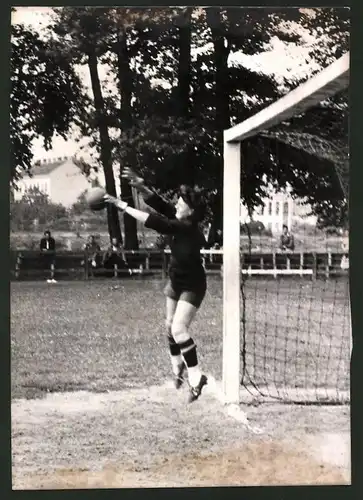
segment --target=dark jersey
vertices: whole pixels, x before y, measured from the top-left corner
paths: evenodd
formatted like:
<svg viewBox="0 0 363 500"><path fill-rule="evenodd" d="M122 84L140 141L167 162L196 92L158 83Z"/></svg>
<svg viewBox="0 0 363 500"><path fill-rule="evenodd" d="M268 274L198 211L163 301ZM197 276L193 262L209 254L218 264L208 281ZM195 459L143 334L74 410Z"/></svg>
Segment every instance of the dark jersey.
<svg viewBox="0 0 363 500"><path fill-rule="evenodd" d="M152 195L144 199L147 204L158 212L157 214L150 214L146 222L145 226L155 230L161 234L169 235L169 240L171 255L169 270L169 275L172 282L175 286L185 288L193 288L205 282L205 273L201 257L200 251L206 244L203 234L199 228L198 224L189 220L178 220L175 216L176 211L174 206L166 202L156 195Z"/></svg>

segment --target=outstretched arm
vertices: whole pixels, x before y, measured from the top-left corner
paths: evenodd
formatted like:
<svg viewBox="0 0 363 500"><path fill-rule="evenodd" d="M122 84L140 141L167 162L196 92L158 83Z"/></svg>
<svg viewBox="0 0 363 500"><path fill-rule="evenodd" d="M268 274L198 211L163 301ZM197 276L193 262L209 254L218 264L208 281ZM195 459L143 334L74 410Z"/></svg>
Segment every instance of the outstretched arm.
<svg viewBox="0 0 363 500"><path fill-rule="evenodd" d="M107 194L104 196L105 202L113 205L119 210L126 213L132 217L140 222L145 224L145 223L149 217L148 213L128 206L128 203L122 200Z"/></svg>
<svg viewBox="0 0 363 500"><path fill-rule="evenodd" d="M152 190L146 186L143 178L139 176L130 168L126 167L122 173L122 177L128 180L132 186L140 192L143 196L145 203L155 210L159 213L164 215L169 218L175 218L175 207L170 203L164 200Z"/></svg>
<svg viewBox="0 0 363 500"><path fill-rule="evenodd" d="M165 216L170 219L174 219L176 211L174 205L164 200L157 194L153 193L153 194L149 195L144 198L145 203L155 210L159 213Z"/></svg>
<svg viewBox="0 0 363 500"><path fill-rule="evenodd" d="M189 231L191 226L190 222L183 222L176 219L169 219L163 215L155 214L150 214L128 206L128 205L125 201L116 198L107 194L104 199L108 203L112 204L121 211L129 215L145 225L147 228L153 229L162 234L175 234Z"/></svg>

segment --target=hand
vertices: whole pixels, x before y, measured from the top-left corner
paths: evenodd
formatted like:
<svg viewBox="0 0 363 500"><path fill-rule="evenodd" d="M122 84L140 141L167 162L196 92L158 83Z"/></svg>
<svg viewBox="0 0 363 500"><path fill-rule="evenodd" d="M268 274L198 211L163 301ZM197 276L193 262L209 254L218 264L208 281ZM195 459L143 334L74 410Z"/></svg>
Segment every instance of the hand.
<svg viewBox="0 0 363 500"><path fill-rule="evenodd" d="M112 196L108 194L107 193L104 197L104 201L109 204L113 205L117 208L121 210L125 210L126 209L128 205L127 202Z"/></svg>
<svg viewBox="0 0 363 500"><path fill-rule="evenodd" d="M122 173L122 177L128 180L132 186L138 189L142 189L144 186L144 179L136 174L133 170L128 167L125 167Z"/></svg>

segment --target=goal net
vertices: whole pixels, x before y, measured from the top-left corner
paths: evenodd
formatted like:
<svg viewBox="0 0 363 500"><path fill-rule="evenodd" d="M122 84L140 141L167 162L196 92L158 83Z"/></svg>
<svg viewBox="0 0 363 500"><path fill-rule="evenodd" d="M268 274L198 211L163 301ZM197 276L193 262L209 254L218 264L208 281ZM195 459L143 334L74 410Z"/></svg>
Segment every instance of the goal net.
<svg viewBox="0 0 363 500"><path fill-rule="evenodd" d="M226 403L236 403L246 398L261 399L271 398L288 402L319 403L339 403L349 401L349 375L351 340L351 323L350 319L348 234L340 217L332 218L334 227L322 228L318 223L325 217L328 221L331 214L346 210L349 188L349 169L347 93L349 82L349 53L326 69L247 120L225 131L224 136L224 221L223 254L224 325L223 354L223 389ZM267 152L276 169L274 181L266 185L260 206L249 205L248 181L259 166L250 152L255 147L262 158ZM299 197L309 183L317 188L308 199ZM285 189L277 190L276 186L285 184ZM285 179L292 179L292 187ZM285 173L294 173L295 179ZM338 198L332 201L332 192Z"/></svg>

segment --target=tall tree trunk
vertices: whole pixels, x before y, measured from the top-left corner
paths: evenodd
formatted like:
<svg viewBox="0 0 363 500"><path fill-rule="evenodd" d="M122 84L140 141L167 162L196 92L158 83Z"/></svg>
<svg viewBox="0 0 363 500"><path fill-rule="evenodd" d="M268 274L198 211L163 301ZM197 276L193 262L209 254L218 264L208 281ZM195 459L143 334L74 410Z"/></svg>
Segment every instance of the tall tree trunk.
<svg viewBox="0 0 363 500"><path fill-rule="evenodd" d="M100 154L104 172L106 188L107 192L112 196L116 196L116 191L114 175L112 165L112 155L111 146L105 114L105 110L98 70L98 62L95 50L91 47L88 57L88 63L90 74L97 120L100 136ZM108 227L110 238L117 238L122 244L122 234L121 232L118 211L114 206L107 206L107 213Z"/></svg>
<svg viewBox="0 0 363 500"><path fill-rule="evenodd" d="M191 20L192 8L187 8L176 18L175 23L178 27L179 39L179 54L177 74L178 82L174 109L177 117L183 121L187 121L190 114L190 96L191 74ZM183 182L191 184L193 183L194 162L192 156L192 151L186 151L177 156L176 161L177 168L180 173Z"/></svg>
<svg viewBox="0 0 363 500"><path fill-rule="evenodd" d="M213 47L214 47L213 57L215 72L215 98L216 106L215 121L216 125L215 128L218 139L218 143L221 145L220 156L221 159L219 185L219 209L214 214L214 226L213 230L221 229L223 225L223 133L224 129L230 128L229 88L229 84L228 57L230 49L226 43L226 32L221 19L221 10L218 8L206 8L206 16L208 25L211 31Z"/></svg>
<svg viewBox="0 0 363 500"><path fill-rule="evenodd" d="M191 80L191 20L192 8L188 8L177 18L176 23L179 29L179 49L178 72L178 89L176 103L176 107L178 116L188 119L189 113L190 86Z"/></svg>
<svg viewBox="0 0 363 500"><path fill-rule="evenodd" d="M216 108L216 130L221 139L223 139L223 130L230 127L230 117L228 85L229 81L228 58L230 50L226 42L226 29L223 25L221 18L221 13L219 8L206 8L207 21L212 35L212 41L214 49L213 55L213 59L215 70L215 86Z"/></svg>
<svg viewBox="0 0 363 500"><path fill-rule="evenodd" d="M132 108L131 104L133 85L133 76L130 67L130 58L127 43L127 39L125 30L120 30L118 34L117 53L118 84L121 101L121 122L122 134L133 126L132 113ZM125 239L125 248L136 250L139 248L138 242L137 221L125 213L124 217ZM128 181L121 176L120 179L121 191L123 199L128 202L130 206L134 206L134 202L131 187ZM123 165L120 165L120 175L124 167L128 167L133 168L133 157L130 155L124 159Z"/></svg>

